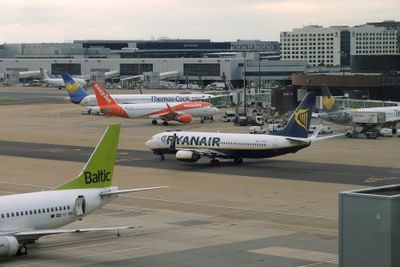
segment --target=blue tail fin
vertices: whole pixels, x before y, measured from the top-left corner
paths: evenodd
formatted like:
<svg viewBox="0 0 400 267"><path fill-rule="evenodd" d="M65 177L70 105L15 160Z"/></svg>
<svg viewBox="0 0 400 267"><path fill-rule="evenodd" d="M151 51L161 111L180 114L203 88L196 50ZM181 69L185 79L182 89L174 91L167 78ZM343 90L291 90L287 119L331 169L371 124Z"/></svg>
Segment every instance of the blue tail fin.
<svg viewBox="0 0 400 267"><path fill-rule="evenodd" d="M61 74L63 79L71 102L75 104L79 104L82 100L83 99L88 95L84 90L80 84L73 79L70 75L66 73L63 73Z"/></svg>
<svg viewBox="0 0 400 267"><path fill-rule="evenodd" d="M332 95L329 89L326 85L321 85L321 92L323 108L323 112L334 112L340 110L337 106L335 102L335 98Z"/></svg>
<svg viewBox="0 0 400 267"><path fill-rule="evenodd" d="M309 92L304 98L300 104L290 118L287 125L283 129L272 132L272 135L286 136L291 137L307 138L308 134L308 131L310 124L312 116L312 112L315 105L315 92Z"/></svg>

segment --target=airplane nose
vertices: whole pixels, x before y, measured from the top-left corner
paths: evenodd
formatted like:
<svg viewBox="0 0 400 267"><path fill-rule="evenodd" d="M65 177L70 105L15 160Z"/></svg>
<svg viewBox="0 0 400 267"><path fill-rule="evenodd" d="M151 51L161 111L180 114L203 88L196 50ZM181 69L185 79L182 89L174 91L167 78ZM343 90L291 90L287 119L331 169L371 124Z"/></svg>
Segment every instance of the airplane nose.
<svg viewBox="0 0 400 267"><path fill-rule="evenodd" d="M152 149L153 147L153 143L151 139L147 141L146 140L145 144L147 148Z"/></svg>

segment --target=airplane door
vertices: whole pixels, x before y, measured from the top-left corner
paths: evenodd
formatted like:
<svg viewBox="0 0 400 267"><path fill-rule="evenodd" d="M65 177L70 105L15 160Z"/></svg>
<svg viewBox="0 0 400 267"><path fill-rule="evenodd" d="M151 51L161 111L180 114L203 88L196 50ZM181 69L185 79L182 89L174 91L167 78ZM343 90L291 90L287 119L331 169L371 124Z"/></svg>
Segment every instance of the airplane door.
<svg viewBox="0 0 400 267"><path fill-rule="evenodd" d="M83 196L80 196L76 199L75 204L75 212L76 216L82 217L85 213L86 207L86 202Z"/></svg>

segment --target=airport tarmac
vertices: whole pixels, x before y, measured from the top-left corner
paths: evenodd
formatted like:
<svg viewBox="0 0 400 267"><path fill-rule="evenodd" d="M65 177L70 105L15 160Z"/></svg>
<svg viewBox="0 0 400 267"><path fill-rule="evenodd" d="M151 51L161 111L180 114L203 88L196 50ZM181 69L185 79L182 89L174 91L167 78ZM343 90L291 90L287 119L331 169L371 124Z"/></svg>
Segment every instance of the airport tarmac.
<svg viewBox="0 0 400 267"><path fill-rule="evenodd" d="M177 129L201 131L248 132L248 127L236 127L229 123L216 122L201 124L197 121L188 125L153 126L149 120L132 120L80 115L81 107L67 103L65 92L52 88L0 88L0 98L14 98L13 103L0 104L0 157L2 169L0 178L1 194L7 194L42 190L51 188L77 175L109 123L122 123L122 127L114 183L122 188L130 188L163 185L170 185L167 189L123 195L100 211L66 227L93 227L123 225L136 225L142 228L123 231L119 238L113 233L96 233L50 236L39 239L37 243L29 246L29 255L5 259L0 262L1 266L253 266L337 266L338 240L338 192L378 185L400 183L400 170L397 157L400 138L381 138L377 140L337 138L319 142L295 154L260 160L246 160L242 166L235 166L227 161L216 167L210 167L207 160L202 160L194 164L178 162L171 155L161 162L144 146L144 142L153 134L169 129ZM23 100L18 99L24 92L28 93Z"/></svg>

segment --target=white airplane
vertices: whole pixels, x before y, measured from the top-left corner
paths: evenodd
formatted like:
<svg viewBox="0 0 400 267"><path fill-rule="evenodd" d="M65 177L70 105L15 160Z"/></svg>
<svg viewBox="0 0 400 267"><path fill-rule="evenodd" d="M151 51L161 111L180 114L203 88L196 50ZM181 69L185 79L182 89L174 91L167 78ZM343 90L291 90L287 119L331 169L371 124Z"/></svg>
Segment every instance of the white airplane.
<svg viewBox="0 0 400 267"><path fill-rule="evenodd" d="M354 113L371 112L380 112L385 113L386 124L394 128L396 127L396 123L400 121L400 106L374 107L375 108L340 109L337 105L334 98L331 93L328 87L324 85L321 86L321 91L323 108L323 112L317 114L317 117L330 122L337 124L349 125L353 124L352 119Z"/></svg>
<svg viewBox="0 0 400 267"><path fill-rule="evenodd" d="M217 108L212 106L210 103L198 101L190 102L155 103L125 104L118 104L99 82L94 82L93 87L100 108L100 112L107 116L114 116L126 118L151 118L154 125L158 123L158 119L162 121L163 125L168 125L168 121L177 121L183 123L190 123L193 117L199 117L203 119L205 117L212 116L220 111Z"/></svg>
<svg viewBox="0 0 400 267"><path fill-rule="evenodd" d="M210 94L114 94L110 96L118 103L122 104L155 103L178 102L198 101L207 100L212 98L216 96ZM69 74L63 73L62 76L64 80L68 94L72 103L81 105L86 106L94 107L98 106L97 100L95 95L88 95L85 90L79 87L79 83L76 82Z"/></svg>
<svg viewBox="0 0 400 267"><path fill-rule="evenodd" d="M288 123L283 129L275 131L270 135L239 134L235 133L203 132L187 132L183 131L171 132L164 132L154 135L151 139L146 142L146 146L156 154L161 156L162 161L164 158L164 154L176 154L176 159L189 162L195 162L203 156L211 159L210 164L213 166L219 163L218 158L233 159L235 164L241 164L244 158L266 158L278 156L289 153L294 153L309 146L314 139L315 141L319 131L318 130L308 139L308 129L310 124L312 111L315 104L315 92L310 92L305 97L291 117Z"/></svg>
<svg viewBox="0 0 400 267"><path fill-rule="evenodd" d="M57 228L74 222L100 208L112 200L116 199L119 194L123 193L144 191L166 187L165 186L120 190L116 186L112 186L114 163L116 155L120 129L120 125L110 125L97 145L93 153L78 177L49 191L46 191L0 196L0 256L22 255L27 254L26 244L31 243L43 236L55 234L126 229L130 229L134 226L75 229L57 229Z"/></svg>
<svg viewBox="0 0 400 267"><path fill-rule="evenodd" d="M47 73L47 71L46 71L41 68L40 69L40 70L42 82L47 83L45 84L49 87L56 87L60 89L64 87L66 85L63 78L50 78ZM82 86L86 86L87 85L87 81L83 79L79 78L74 78L76 82Z"/></svg>

